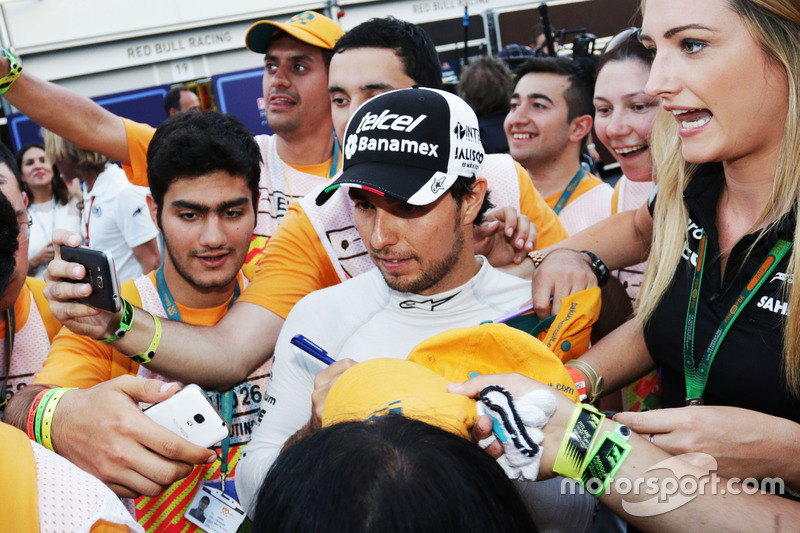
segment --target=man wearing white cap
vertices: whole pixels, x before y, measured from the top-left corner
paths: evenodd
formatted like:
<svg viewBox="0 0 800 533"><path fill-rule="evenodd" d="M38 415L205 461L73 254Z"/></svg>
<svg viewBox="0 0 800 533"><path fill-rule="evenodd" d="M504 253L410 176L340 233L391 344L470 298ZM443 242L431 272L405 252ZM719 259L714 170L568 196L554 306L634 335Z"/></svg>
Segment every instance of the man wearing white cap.
<svg viewBox="0 0 800 533"><path fill-rule="evenodd" d="M305 296L291 311L276 344L272 378L261 406L265 412L240 463L237 490L245 509L254 498L266 473L286 442L297 432L301 435L319 426L320 395L327 381L356 362L379 357L405 358L415 345L426 338L449 329L476 325L516 310L528 299L529 282L494 270L485 258L473 254L473 225L479 223L487 207L486 180L480 176L484 155L475 114L464 101L448 92L414 87L385 93L364 103L349 121L343 140L343 172L315 200L323 205L340 187L346 188L353 204L355 227L376 268L343 283ZM327 366L291 344L291 339L300 333L321 347L337 362L318 377Z"/></svg>

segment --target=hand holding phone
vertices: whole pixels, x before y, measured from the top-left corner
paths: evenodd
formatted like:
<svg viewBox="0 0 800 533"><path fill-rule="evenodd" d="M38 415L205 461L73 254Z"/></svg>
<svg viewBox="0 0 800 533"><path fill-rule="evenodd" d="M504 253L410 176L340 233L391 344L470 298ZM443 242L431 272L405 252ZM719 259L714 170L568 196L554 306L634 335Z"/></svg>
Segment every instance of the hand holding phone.
<svg viewBox="0 0 800 533"><path fill-rule="evenodd" d="M115 313L121 311L122 303L119 291L119 282L113 259L109 252L81 246L76 248L65 246L61 246L60 251L61 258L66 261L80 264L84 266L86 274L83 279L75 281L75 283L89 283L92 287L92 292L89 296L76 300L87 305Z"/></svg>
<svg viewBox="0 0 800 533"><path fill-rule="evenodd" d="M204 447L210 447L218 443L227 437L229 433L228 426L211 403L203 390L194 383L186 386L165 401L155 404L145 409L144 413L154 421L172 431L192 443Z"/></svg>

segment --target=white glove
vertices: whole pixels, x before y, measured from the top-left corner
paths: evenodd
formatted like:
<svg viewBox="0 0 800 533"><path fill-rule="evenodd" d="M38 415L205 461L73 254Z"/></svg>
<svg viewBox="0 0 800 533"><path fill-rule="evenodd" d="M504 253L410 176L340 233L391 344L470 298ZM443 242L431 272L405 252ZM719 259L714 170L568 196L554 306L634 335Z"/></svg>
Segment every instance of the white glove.
<svg viewBox="0 0 800 533"><path fill-rule="evenodd" d="M556 399L552 392L544 390L531 391L515 401L509 392L500 386L490 386L481 391L478 407L479 414L487 414L493 418L495 436L483 439L478 444L484 449L496 439L500 440L505 452L497 461L510 479L537 480L542 453L541 445L544 439L542 429L556 410Z"/></svg>

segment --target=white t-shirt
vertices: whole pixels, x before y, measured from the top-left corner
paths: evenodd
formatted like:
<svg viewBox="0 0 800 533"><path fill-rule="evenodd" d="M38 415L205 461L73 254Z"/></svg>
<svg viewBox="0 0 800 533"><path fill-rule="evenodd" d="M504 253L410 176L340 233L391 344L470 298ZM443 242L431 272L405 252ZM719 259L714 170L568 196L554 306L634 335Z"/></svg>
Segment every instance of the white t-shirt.
<svg viewBox="0 0 800 533"><path fill-rule="evenodd" d="M65 206L52 201L30 205L28 211L33 222L30 231L28 254L29 259L36 255L46 246L52 242L52 234L54 229L64 229L81 234L81 216L75 200L71 200ZM42 279L47 265L44 264L29 272L29 276Z"/></svg>
<svg viewBox="0 0 800 533"><path fill-rule="evenodd" d="M84 193L84 208L82 214L82 233L90 247L109 251L113 258L120 282L137 277L143 274L141 266L134 256L132 248L148 242L157 236L158 232L151 219L149 210L146 203L146 197L149 192L147 188L132 185L121 168L113 164L108 164L103 172L99 174L91 191Z"/></svg>
<svg viewBox="0 0 800 533"><path fill-rule="evenodd" d="M298 302L288 316L276 344L271 380L261 405L262 415L237 468L236 486L240 501L246 510L253 504L262 481L287 439L304 426L310 420L315 374L325 368L324 364L289 343L294 334L302 334L327 351L333 359L351 358L359 362L380 357L405 358L418 343L434 335L450 329L477 325L486 320L493 320L519 308L530 299L530 282L501 272L491 267L481 256L482 268L466 285L430 297L394 291L387 286L377 268L338 285L311 293Z"/></svg>

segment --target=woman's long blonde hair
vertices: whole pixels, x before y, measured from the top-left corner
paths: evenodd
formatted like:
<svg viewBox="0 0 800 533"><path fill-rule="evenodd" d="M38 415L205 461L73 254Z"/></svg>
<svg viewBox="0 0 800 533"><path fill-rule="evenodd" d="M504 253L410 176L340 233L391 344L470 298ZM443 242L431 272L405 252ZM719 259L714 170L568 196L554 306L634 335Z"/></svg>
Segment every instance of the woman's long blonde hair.
<svg viewBox="0 0 800 533"><path fill-rule="evenodd" d="M789 89L788 113L770 201L753 227L752 231L765 222L774 223L784 214L792 209L799 220L798 191L800 184L800 6L795 0L728 0L731 9L738 14L770 60L781 66L785 71ZM651 146L658 177L658 198L655 205L653 239L647 267L639 296L637 323L642 326L653 314L660 300L670 286L682 255L689 218L688 210L683 201L683 192L696 173L697 165L684 162L676 122L670 114L661 110L654 124ZM787 315L784 332L784 352L785 374L789 391L794 396L800 398L800 322L793 313L800 313L800 289L791 283L784 288L792 314ZM791 280L800 270L800 224L795 226L794 241L787 276Z"/></svg>

